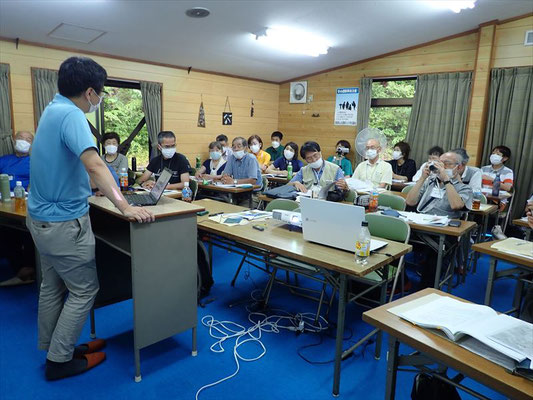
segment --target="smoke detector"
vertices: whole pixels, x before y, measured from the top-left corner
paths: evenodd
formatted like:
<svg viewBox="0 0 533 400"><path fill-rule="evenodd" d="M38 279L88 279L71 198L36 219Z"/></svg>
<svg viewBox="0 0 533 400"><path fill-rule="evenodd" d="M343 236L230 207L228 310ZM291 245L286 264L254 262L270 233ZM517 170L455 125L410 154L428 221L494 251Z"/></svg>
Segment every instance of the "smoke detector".
<svg viewBox="0 0 533 400"><path fill-rule="evenodd" d="M186 10L185 14L189 17L194 18L204 18L210 15L210 11L206 8L200 7L196 7Z"/></svg>

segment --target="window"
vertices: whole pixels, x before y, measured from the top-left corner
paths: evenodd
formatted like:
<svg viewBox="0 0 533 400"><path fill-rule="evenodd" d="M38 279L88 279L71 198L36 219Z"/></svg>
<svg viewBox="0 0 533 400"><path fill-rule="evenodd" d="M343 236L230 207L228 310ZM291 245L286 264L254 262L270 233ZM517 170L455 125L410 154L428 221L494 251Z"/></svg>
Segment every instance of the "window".
<svg viewBox="0 0 533 400"><path fill-rule="evenodd" d="M395 143L405 139L407 132L408 123L414 98L416 78L390 78L386 79L374 79L372 85L372 96L369 120L369 126L380 129L387 136L388 148L383 152L386 158L390 158L392 153L392 148Z"/></svg>
<svg viewBox="0 0 533 400"><path fill-rule="evenodd" d="M137 162L137 169L142 168L147 166L149 161L149 153L150 147L146 125L144 122L144 114L142 106L142 97L139 82L120 81L108 80L104 88L105 93L97 118L97 127L102 135L108 132L115 132L120 136L122 144L127 139L138 126L142 123L142 128L132 141L127 154L131 168L131 158L136 156Z"/></svg>

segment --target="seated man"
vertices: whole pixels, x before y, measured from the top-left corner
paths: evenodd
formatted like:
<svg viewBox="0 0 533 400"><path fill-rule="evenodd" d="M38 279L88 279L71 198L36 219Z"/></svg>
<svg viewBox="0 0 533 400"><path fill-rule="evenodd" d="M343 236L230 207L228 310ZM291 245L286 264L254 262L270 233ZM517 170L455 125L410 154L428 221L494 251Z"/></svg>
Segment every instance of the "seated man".
<svg viewBox="0 0 533 400"><path fill-rule="evenodd" d="M324 187L330 182L334 181L337 188L345 190L347 188L342 169L337 165L328 161L323 161L321 150L318 143L311 141L305 142L300 151L301 157L307 162L306 166L302 167L288 184L295 186L298 191L305 193L314 186ZM330 191L336 190L333 186Z"/></svg>
<svg viewBox="0 0 533 400"><path fill-rule="evenodd" d="M29 183L30 159L29 153L33 140L33 136L30 132L24 131L18 131L15 136L15 154L10 154L0 157L0 174L6 174L14 178L10 181L10 190L13 191L17 181L21 181L23 186L27 191Z"/></svg>
<svg viewBox="0 0 533 400"><path fill-rule="evenodd" d="M481 192L482 175L481 170L478 168L470 166L466 166L469 160L469 156L464 148L458 148L452 151L460 155L463 160L461 164L458 168L458 176L460 176L461 182L470 186L473 192Z"/></svg>
<svg viewBox="0 0 533 400"><path fill-rule="evenodd" d="M472 188L460 181L459 168L463 162L462 157L458 154L453 152L449 152L442 155L439 161L434 162L435 169L432 173L428 165L423 169L421 177L409 192L406 199L406 204L410 206L417 206L417 211L424 214L429 214L443 216L447 216L451 218L459 218L463 210L467 209L471 209L473 196ZM425 262L421 262L422 266L422 278L421 282L422 288L433 286L435 275L435 266L434 257L429 246L423 246L422 250L425 254Z"/></svg>
<svg viewBox="0 0 533 400"><path fill-rule="evenodd" d="M250 184L260 186L262 186L262 177L259 165L255 156L247 151L247 140L242 137L237 137L233 139L232 146L232 153L227 160L226 165L222 174L221 180L223 184Z"/></svg>
<svg viewBox="0 0 533 400"><path fill-rule="evenodd" d="M500 189L508 192L512 190L513 184L513 171L504 165L508 161L511 156L511 150L505 146L502 145L494 147L490 156L490 161L491 165L481 167L482 177L482 183L483 187L492 189L493 183L496 176L499 176L500 182Z"/></svg>
<svg viewBox="0 0 533 400"><path fill-rule="evenodd" d="M35 279L35 253L33 241L29 233L0 226L0 236L2 239L0 242L0 254L6 257L15 274L13 278L0 282L0 286L9 286L32 283ZM0 173L6 174L14 177L10 182L10 187L12 191L17 181L21 181L24 188L28 190L30 169L30 157L29 153L33 140L33 135L29 132L20 131L15 134L15 154L12 154L0 157Z"/></svg>
<svg viewBox="0 0 533 400"><path fill-rule="evenodd" d="M222 156L225 162L227 160L232 153L231 147L228 146L228 138L225 134L221 134L216 137L216 141L220 143L222 145L223 149Z"/></svg>
<svg viewBox="0 0 533 400"><path fill-rule="evenodd" d="M138 183L147 189L151 189L156 182L148 179L154 174L157 181L164 168L168 168L173 172L169 182L167 189L172 190L182 189L184 186L184 182L189 182L189 175L190 165L186 157L182 154L176 152L176 139L175 134L171 131L161 131L158 135L158 149L162 154L151 159L143 175L138 179Z"/></svg>
<svg viewBox="0 0 533 400"><path fill-rule="evenodd" d="M439 146L434 146L428 150L428 161L422 164L420 168L413 177L412 180L413 182L417 182L420 178L422 174L423 169L424 170L428 163L430 163L433 161L438 161L440 157L444 152L444 150Z"/></svg>
<svg viewBox="0 0 533 400"><path fill-rule="evenodd" d="M283 133L279 131L274 131L271 135L271 146L264 150L270 155L272 163L277 160L283 157L284 151L284 146L280 144L283 138Z"/></svg>
<svg viewBox="0 0 533 400"><path fill-rule="evenodd" d="M386 188L392 184L392 167L388 162L381 160L379 156L382 150L380 141L376 139L369 139L366 144L366 153L365 153L367 160L360 163L356 168L352 177L362 181L369 182L374 186L380 188Z"/></svg>

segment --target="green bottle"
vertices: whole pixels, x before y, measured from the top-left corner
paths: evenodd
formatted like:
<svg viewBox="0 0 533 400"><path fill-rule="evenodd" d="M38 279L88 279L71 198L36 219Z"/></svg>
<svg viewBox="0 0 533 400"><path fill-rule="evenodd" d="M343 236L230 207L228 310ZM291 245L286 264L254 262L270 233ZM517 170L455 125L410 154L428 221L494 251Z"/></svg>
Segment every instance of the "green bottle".
<svg viewBox="0 0 533 400"><path fill-rule="evenodd" d="M201 158L198 154L196 157L196 169L198 170L201 166Z"/></svg>
<svg viewBox="0 0 533 400"><path fill-rule="evenodd" d="M2 202L6 203L11 202L10 187L10 183L9 176L6 174L0 174L0 193L2 196Z"/></svg>
<svg viewBox="0 0 533 400"><path fill-rule="evenodd" d="M293 175L293 171L292 162L289 162L287 166L287 170L288 174L287 175L287 179L290 181L292 179Z"/></svg>

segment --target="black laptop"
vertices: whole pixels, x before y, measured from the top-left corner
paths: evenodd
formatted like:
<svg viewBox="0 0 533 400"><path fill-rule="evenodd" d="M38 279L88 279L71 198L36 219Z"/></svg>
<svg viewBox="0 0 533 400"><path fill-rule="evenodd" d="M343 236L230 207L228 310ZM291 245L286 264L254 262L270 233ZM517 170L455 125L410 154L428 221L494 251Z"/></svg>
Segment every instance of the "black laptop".
<svg viewBox="0 0 533 400"><path fill-rule="evenodd" d="M164 168L160 175L155 184L149 193L135 194L129 194L124 197L130 205L139 206L147 206L156 205L161 197L172 175L172 171L168 168Z"/></svg>

